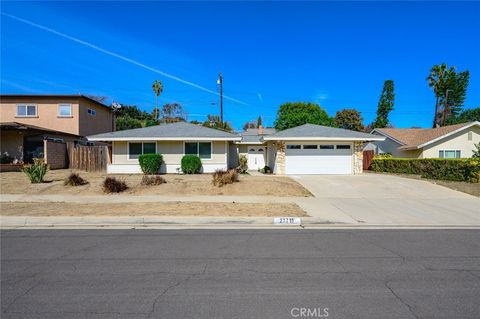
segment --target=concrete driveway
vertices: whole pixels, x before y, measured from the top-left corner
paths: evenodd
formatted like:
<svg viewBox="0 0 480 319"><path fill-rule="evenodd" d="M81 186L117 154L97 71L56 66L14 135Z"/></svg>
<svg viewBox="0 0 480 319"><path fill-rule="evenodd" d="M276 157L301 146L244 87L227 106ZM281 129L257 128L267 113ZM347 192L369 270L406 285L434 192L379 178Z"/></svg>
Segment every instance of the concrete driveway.
<svg viewBox="0 0 480 319"><path fill-rule="evenodd" d="M305 200L298 202L311 216L334 222L353 223L361 223L381 225L451 225L480 226L480 198L476 197L425 181L380 174L364 174L355 176L315 175L291 176L314 194L316 198L312 201Z"/></svg>

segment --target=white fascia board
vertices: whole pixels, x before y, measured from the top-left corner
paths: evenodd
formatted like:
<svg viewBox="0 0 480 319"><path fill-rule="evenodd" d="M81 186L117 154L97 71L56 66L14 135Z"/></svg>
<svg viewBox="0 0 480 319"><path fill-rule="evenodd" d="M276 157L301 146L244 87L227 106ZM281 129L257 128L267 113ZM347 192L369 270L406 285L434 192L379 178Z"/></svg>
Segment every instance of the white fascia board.
<svg viewBox="0 0 480 319"><path fill-rule="evenodd" d="M376 137L364 138L346 138L332 137L334 138L326 137L266 137L262 139L265 141L384 141L386 137L380 136L374 136Z"/></svg>
<svg viewBox="0 0 480 319"><path fill-rule="evenodd" d="M242 138L218 138L196 137L168 137L164 138L152 137L114 137L110 138L104 137L106 138L96 137L86 137L90 141L240 141Z"/></svg>
<svg viewBox="0 0 480 319"><path fill-rule="evenodd" d="M400 141L385 133L376 129L375 128L372 132L372 133L375 132L392 140L400 145L406 145L406 144Z"/></svg>
<svg viewBox="0 0 480 319"><path fill-rule="evenodd" d="M245 142L241 141L239 142L235 142L235 144L250 145L262 145L265 143L261 142Z"/></svg>
<svg viewBox="0 0 480 319"><path fill-rule="evenodd" d="M428 145L443 139L447 137L462 131L469 128L473 126L480 126L480 122L478 121L476 121L469 124L456 130L441 136L431 140L427 142L417 146L414 148L418 149L422 148Z"/></svg>

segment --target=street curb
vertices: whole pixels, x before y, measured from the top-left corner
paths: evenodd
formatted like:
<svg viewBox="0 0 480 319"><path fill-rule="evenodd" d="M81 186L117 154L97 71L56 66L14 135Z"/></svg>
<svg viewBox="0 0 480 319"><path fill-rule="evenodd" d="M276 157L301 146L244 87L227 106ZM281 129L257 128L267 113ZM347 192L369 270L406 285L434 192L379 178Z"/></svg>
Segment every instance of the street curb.
<svg viewBox="0 0 480 319"><path fill-rule="evenodd" d="M6 216L0 216L0 229L114 229L226 229L480 229L480 225L449 225L435 224L431 225L419 224L411 224L395 225L391 224L337 223L310 217L302 218L301 224L287 224L281 225L273 223L273 217L195 217L173 216L130 216L115 217L107 216L102 217L98 216L74 217L75 216L54 217L7 216Z"/></svg>

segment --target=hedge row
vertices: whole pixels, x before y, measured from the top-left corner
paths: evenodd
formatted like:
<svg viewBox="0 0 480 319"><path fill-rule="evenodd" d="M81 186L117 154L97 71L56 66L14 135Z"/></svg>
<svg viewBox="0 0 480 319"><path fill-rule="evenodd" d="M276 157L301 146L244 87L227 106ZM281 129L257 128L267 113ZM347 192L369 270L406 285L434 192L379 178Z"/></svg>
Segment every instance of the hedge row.
<svg viewBox="0 0 480 319"><path fill-rule="evenodd" d="M480 182L480 160L472 158L466 159L416 159L394 158L374 158L371 164L371 170L378 172L400 173L407 174L415 174L420 175L425 178L441 180L446 180L472 182Z"/></svg>

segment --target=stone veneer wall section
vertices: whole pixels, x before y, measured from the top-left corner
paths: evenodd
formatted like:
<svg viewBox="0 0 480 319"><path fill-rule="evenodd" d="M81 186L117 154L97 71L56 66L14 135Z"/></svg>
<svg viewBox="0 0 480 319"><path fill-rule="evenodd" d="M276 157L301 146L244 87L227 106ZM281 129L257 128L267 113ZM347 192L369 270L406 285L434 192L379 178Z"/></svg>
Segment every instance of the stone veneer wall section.
<svg viewBox="0 0 480 319"><path fill-rule="evenodd" d="M360 142L354 142L353 167L353 174L361 174L363 171L363 149L364 143Z"/></svg>
<svg viewBox="0 0 480 319"><path fill-rule="evenodd" d="M285 144L282 142L276 142L277 155L276 158L276 174L283 175L285 174Z"/></svg>

